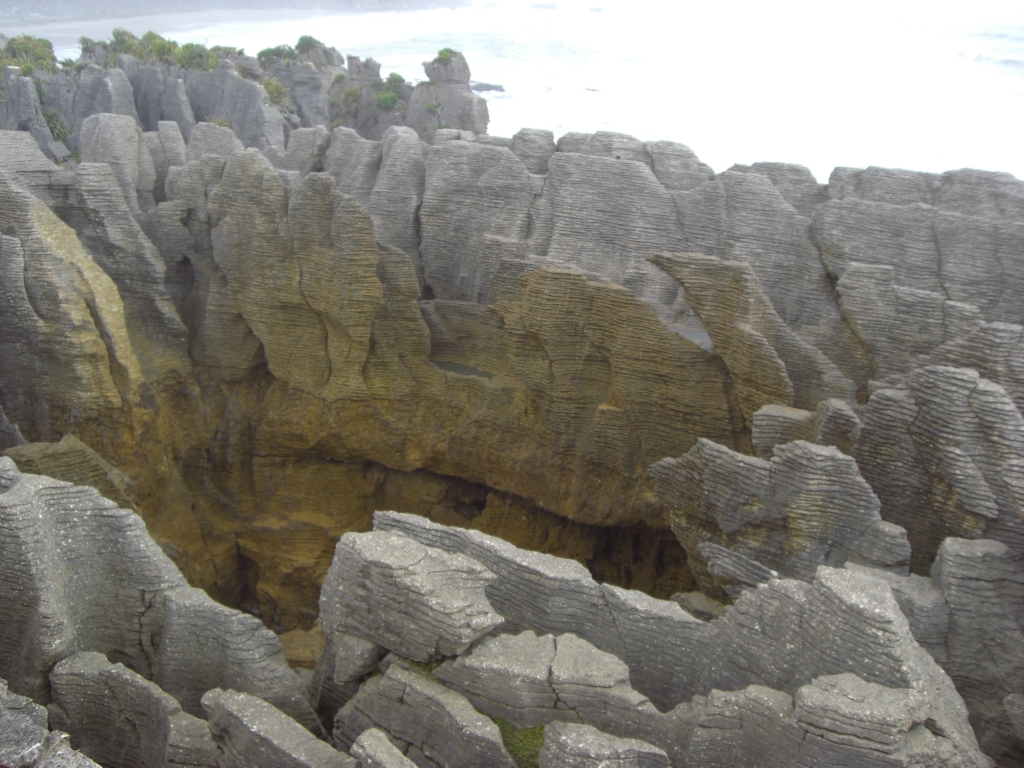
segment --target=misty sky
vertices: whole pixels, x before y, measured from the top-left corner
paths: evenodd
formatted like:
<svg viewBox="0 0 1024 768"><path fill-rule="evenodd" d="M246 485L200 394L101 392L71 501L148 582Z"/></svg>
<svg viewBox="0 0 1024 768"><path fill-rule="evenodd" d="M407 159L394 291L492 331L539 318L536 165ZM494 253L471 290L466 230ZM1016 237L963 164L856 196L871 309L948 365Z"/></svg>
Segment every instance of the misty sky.
<svg viewBox="0 0 1024 768"><path fill-rule="evenodd" d="M220 11L35 27L32 31L51 37L62 56L73 54L77 36L106 37L113 26L125 25L140 34L150 28L179 40L243 46L250 53L310 33L346 54L369 55L411 80L423 78L420 63L446 44L465 52L475 79L505 85L505 94L488 94L492 135L510 135L523 126L550 128L553 132L615 130L647 139L670 139L688 144L716 170L764 159L806 164L823 182L835 165L878 165L937 171L966 166L1024 174L1024 2L709 3L644 0L475 0L467 8L348 15L303 11Z"/></svg>

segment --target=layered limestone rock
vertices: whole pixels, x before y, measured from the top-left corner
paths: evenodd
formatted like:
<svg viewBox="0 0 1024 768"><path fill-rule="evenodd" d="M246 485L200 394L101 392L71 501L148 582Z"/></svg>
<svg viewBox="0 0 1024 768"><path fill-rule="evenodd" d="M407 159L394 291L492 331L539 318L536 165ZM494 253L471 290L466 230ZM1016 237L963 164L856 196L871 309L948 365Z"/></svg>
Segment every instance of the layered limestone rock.
<svg viewBox="0 0 1024 768"><path fill-rule="evenodd" d="M703 439L689 453L677 459L665 459L651 468L651 474L668 511L673 529L687 551L688 560L703 588L714 591L717 582L707 565L704 543L716 544L750 558L786 576L810 580L820 564L839 565L851 560L907 572L911 553L906 531L881 520L879 499L861 475L854 459L833 447L813 445L802 440L775 446L771 461L747 456Z"/></svg>
<svg viewBox="0 0 1024 768"><path fill-rule="evenodd" d="M351 757L334 749L316 737L298 723L263 700L248 694L218 689L212 689L203 695L202 704L209 721L209 729L218 747L218 767L223 768L240 768L253 765L270 768L358 768L357 762Z"/></svg>
<svg viewBox="0 0 1024 768"><path fill-rule="evenodd" d="M99 496L95 490L35 475L20 474L9 457L1 459L11 483L0 496L0 556L0 615L0 671L14 689L45 704L51 696L50 672L58 662L78 651L96 651L121 662L175 697L188 713L200 715L199 698L208 689L222 685L259 695L312 728L316 722L297 677L287 668L279 642L256 619L215 603L202 591L187 586L179 571L149 536L140 517Z"/></svg>
<svg viewBox="0 0 1024 768"><path fill-rule="evenodd" d="M667 767L671 764L665 752L642 741L634 739L620 739L601 732L592 726L553 722L544 729L544 745L538 757L538 763L543 768L656 768Z"/></svg>
<svg viewBox="0 0 1024 768"><path fill-rule="evenodd" d="M1024 620L1019 609L1019 593L1024 586L1024 576L1020 555L999 542L983 539L973 540L946 538L932 567L931 576L900 576L857 566L847 566L888 584L918 642L950 675L969 708L971 723L985 752L1004 764L1013 764L1020 759L1022 745L1016 724L1019 719L1014 705L1024 684L1019 659L1024 636Z"/></svg>
<svg viewBox="0 0 1024 768"><path fill-rule="evenodd" d="M51 726L67 732L78 749L101 764L110 768L181 766L217 766L217 750L205 723L183 711L177 701L154 684L120 664L111 664L101 653L87 652L67 657L53 668L50 674L50 689L53 700L48 708Z"/></svg>
<svg viewBox="0 0 1024 768"><path fill-rule="evenodd" d="M832 199L814 213L814 232L830 274L841 280L852 263L893 267L896 284L940 294L950 301L972 304L980 309L984 320L1021 323L1024 315L1014 298L1020 290L1022 278L1014 255L1004 261L1003 255L1021 254L1024 240L1019 214L1014 218L992 218L992 206L954 205L945 208L912 201L901 195L887 198L898 202L877 201L887 195Z"/></svg>
<svg viewBox="0 0 1024 768"><path fill-rule="evenodd" d="M495 577L478 563L467 557L424 546L406 537L381 531L362 534L348 533L341 538L321 593L321 620L325 633L334 644L336 633L361 637L416 661L427 662L443 657L457 655L502 622L502 618L492 611L483 590Z"/></svg>
<svg viewBox="0 0 1024 768"><path fill-rule="evenodd" d="M380 729L372 728L363 732L353 744L351 750L352 755L359 761L361 768L414 768L415 764L403 755Z"/></svg>
<svg viewBox="0 0 1024 768"><path fill-rule="evenodd" d="M695 310L708 333L715 350L728 368L736 398L746 423L753 426L755 413L764 405L779 405L810 409L827 399L851 400L854 395L855 387L824 354L795 334L776 312L764 293L751 265L725 261L717 257L691 254L677 256L658 254L652 261L682 285L688 302Z"/></svg>
<svg viewBox="0 0 1024 768"><path fill-rule="evenodd" d="M491 720L477 712L463 696L426 677L393 663L383 675L371 678L339 712L335 724L334 736L337 742L348 747L365 731L375 727L386 731L412 761L421 768L433 766L496 768L514 768L515 764L503 746L499 730Z"/></svg>
<svg viewBox="0 0 1024 768"><path fill-rule="evenodd" d="M48 721L46 709L27 698L10 692L5 681L0 677L0 759L4 764L18 766L22 768L98 768L98 764L79 752L71 748L68 733L48 730Z"/></svg>
<svg viewBox="0 0 1024 768"><path fill-rule="evenodd" d="M438 744L419 745L439 730L451 733L447 711L478 712L524 727L559 721L584 723L615 737L639 739L665 751L673 765L714 764L800 765L859 764L873 760L895 765L917 762L988 767L967 721L967 710L947 675L916 642L889 586L870 574L820 567L810 583L775 579L742 594L721 619L708 623L692 619L689 631L660 634L647 624L648 674L684 670L685 677L675 676L675 704L660 709L631 686L631 669L614 655L573 634L543 634L504 627L510 634L488 635L466 652L430 672L389 655L384 676L369 677L336 717L335 737L348 744L373 725L387 732L417 765L469 765L460 742L443 760L429 756ZM377 516L378 524L457 545L475 540L484 562L497 562L479 536L391 514ZM535 571L528 588L507 576L509 589L541 595L546 580ZM543 611L542 617L571 615L583 598L565 591L559 612ZM629 614L620 610L619 623L628 624ZM647 597L649 616L658 610ZM424 697L435 702L430 716Z"/></svg>
<svg viewBox="0 0 1024 768"><path fill-rule="evenodd" d="M909 763L948 748L908 698L829 677L855 673L866 686L890 686L860 670L823 666L799 684L754 676L705 685L693 660L711 628L679 607L598 580L690 597L707 618L725 609L696 601L693 580L723 600L769 595L791 574L817 590L820 564L860 563L891 570L898 600L930 653L969 640L947 629L952 602L931 582L904 577L908 560L921 580L948 536L999 541L1013 557L1024 548L1022 533L1024 356L1016 290L1022 223L1022 183L1000 174L837 170L826 190L799 167L760 163L714 175L686 146L607 133L489 137L467 121L446 127L424 101L422 128L411 127L412 104L445 87L475 114L464 58L452 54L429 65L435 84L383 84L377 65L316 50L290 68L230 54L212 71L194 72L120 56L113 71L98 66L11 82L5 105L27 104L21 134L0 133L0 322L0 445L33 470L101 485L120 507L137 509L189 581L279 631L309 628L340 535L370 528L373 510L396 507L574 558L592 570L507 549L486 536L391 520L421 544L475 559L498 578L479 588L508 632L578 637L627 664L632 687L662 714L686 705L687 750L724 763L767 721L779 739L764 759L827 760L836 744L825 711L844 711L843 760L857 762L872 750ZM161 685L195 715L207 688L233 686L269 698L316 727L270 637L256 622L176 583L142 599L167 639L136 653L135 638L74 647L106 653ZM356 693L398 631L366 637L369 627L336 626L313 677L322 717ZM1013 687L970 693L970 708L987 744L1012 763ZM86 162L78 166L40 135L36 105L56 112ZM354 118L327 134L322 108L354 87L361 101ZM878 700L896 727L880 742L862 734L863 702ZM288 81L290 105L272 108L258 81L273 72ZM269 688L260 690L237 659L248 652ZM29 665L39 688L59 654ZM994 681L1003 662L992 657L974 678ZM407 111L374 105L385 87ZM1012 593L996 591L984 604L1002 605Z"/></svg>
<svg viewBox="0 0 1024 768"><path fill-rule="evenodd" d="M914 370L905 382L877 389L862 412L863 428L855 455L864 477L879 496L886 519L906 528L913 552L913 571L926 573L944 537L989 538L1004 542L1015 551L1024 551L1024 473L1024 420L1004 388L981 377L977 371L943 366L931 366Z"/></svg>

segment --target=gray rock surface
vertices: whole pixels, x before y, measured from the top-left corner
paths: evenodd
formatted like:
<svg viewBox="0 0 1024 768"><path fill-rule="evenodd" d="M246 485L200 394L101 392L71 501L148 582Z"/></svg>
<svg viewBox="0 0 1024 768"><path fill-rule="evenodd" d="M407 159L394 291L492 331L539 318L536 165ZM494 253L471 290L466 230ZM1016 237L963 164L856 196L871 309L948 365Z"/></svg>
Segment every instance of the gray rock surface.
<svg viewBox="0 0 1024 768"><path fill-rule="evenodd" d="M350 756L336 750L316 737L294 720L263 700L247 694L218 688L206 692L202 698L202 705L208 718L210 731L218 746L220 768L244 768L255 765L261 768L358 768L358 763Z"/></svg>
<svg viewBox="0 0 1024 768"><path fill-rule="evenodd" d="M218 766L216 748L205 723L183 712L177 701L154 684L120 664L111 664L101 653L87 652L67 657L53 668L50 674L50 688L53 701L49 706L51 726L68 732L75 747L107 768L163 768L173 762L177 765ZM182 763L180 759L186 755L191 762Z"/></svg>
<svg viewBox="0 0 1024 768"><path fill-rule="evenodd" d="M526 257L530 206L534 200L534 191L527 168L509 149L462 141L453 141L431 148L426 159L426 184L420 216L422 239L420 245L425 283L436 298L486 302L491 294L491 284L503 260Z"/></svg>
<svg viewBox="0 0 1024 768"><path fill-rule="evenodd" d="M861 422L855 411L847 402L834 398L820 401L816 410L812 411L772 404L764 406L753 415L752 441L759 456L766 459L772 456L775 446L799 440L822 445L832 445L850 456L854 453L861 431Z"/></svg>
<svg viewBox="0 0 1024 768"><path fill-rule="evenodd" d="M618 738L604 733L591 726L560 722L553 722L544 729L544 745L538 757L539 768L653 768L668 767L670 763L667 755L663 750L639 740Z"/></svg>
<svg viewBox="0 0 1024 768"><path fill-rule="evenodd" d="M1020 554L997 542L983 539L971 541L949 537L943 542L932 568L932 577L949 606L949 630L944 642L948 657L942 664L966 702L971 714L971 723L984 751L999 761L1017 757L1020 748L1003 702L1006 696L1024 691L1024 563Z"/></svg>
<svg viewBox="0 0 1024 768"><path fill-rule="evenodd" d="M381 729L372 728L365 731L356 739L351 748L351 753L359 762L361 768L413 768L416 764L404 756Z"/></svg>
<svg viewBox="0 0 1024 768"><path fill-rule="evenodd" d="M0 650L0 671L14 690L45 704L50 696L49 672L59 661L80 650L102 652L155 683L178 700L187 713L200 715L199 699L205 691L222 684L261 696L313 729L318 725L297 676L287 667L279 641L257 619L216 603L200 590L188 587L179 571L151 539L140 517L99 496L95 490L25 473L0 498ZM12 599L13 595L31 595L32 600Z"/></svg>
<svg viewBox="0 0 1024 768"><path fill-rule="evenodd" d="M715 578L706 564L706 554L701 545L706 542L730 549L786 576L811 580L820 564L840 565L851 558L886 567L909 568L910 551L905 532L886 528L880 516L880 501L858 470L856 461L833 447L814 445L801 441L776 446L770 461L747 456L703 439L683 457L659 461L649 470L656 488L669 512L674 532L687 551L690 564L702 586L715 591ZM896 537L893 550L878 545L890 537Z"/></svg>
<svg viewBox="0 0 1024 768"><path fill-rule="evenodd" d="M276 635L254 617L216 603L202 590L187 587L168 591L156 608L154 633L153 680L180 702L185 711L198 716L202 714L201 697L209 689L223 687L262 698L310 730L319 731L319 724L309 704L301 681L289 667Z"/></svg>
<svg viewBox="0 0 1024 768"><path fill-rule="evenodd" d="M744 417L752 425L755 411L768 404L791 405L810 410L826 399L852 400L855 386L826 355L796 334L774 309L752 265L699 254L668 255L659 253L651 261L682 286L688 304L693 307L709 335L715 350L728 367Z"/></svg>
<svg viewBox="0 0 1024 768"><path fill-rule="evenodd" d="M291 131L288 140L287 150L282 153L275 147L271 147L266 150L268 157L276 168L297 172L304 174L311 172L324 170L323 166L324 156L330 144L331 135L326 128L319 124L313 128L302 128Z"/></svg>
<svg viewBox="0 0 1024 768"><path fill-rule="evenodd" d="M90 63L81 72L78 77L78 84L73 103L73 121L69 144L72 150L81 151L80 143L82 126L89 117L100 114L109 114L127 116L137 122L138 118L132 87L127 75L120 69L114 68L108 70Z"/></svg>
<svg viewBox="0 0 1024 768"><path fill-rule="evenodd" d="M420 285L424 282L423 268L420 257L420 208L424 198L426 168L425 147L412 129L407 127L390 127L384 133L381 146L381 164L367 206L373 220L376 239L381 244L399 249L409 256L416 270Z"/></svg>
<svg viewBox="0 0 1024 768"><path fill-rule="evenodd" d="M383 531L362 534L345 534L338 543L333 561L321 591L321 621L325 634L331 639L338 632L364 638L406 657L424 662L461 653L474 641L502 623L501 617L492 610L483 590L496 576L470 557L424 546L407 537Z"/></svg>
<svg viewBox="0 0 1024 768"><path fill-rule="evenodd" d="M982 378L975 370L930 365L913 371L906 381L876 390L862 413L863 427L855 456L862 473L880 498L886 519L907 529L913 553L912 567L915 572L926 573L944 537L989 538L1002 541L1016 551L1024 551L1024 524L1021 520L1024 498L1024 420L1005 390L997 384Z"/></svg>
<svg viewBox="0 0 1024 768"><path fill-rule="evenodd" d="M700 717L694 708L713 690L740 691L748 686L769 686L780 703L779 718L792 711L791 695L821 675L851 673L868 682L900 689L930 689L929 716L941 722L944 735L920 748L958 755L970 765L985 765L966 720L966 709L946 675L916 643L888 587L872 578L821 567L810 584L781 580L743 594L725 617L711 623L675 618L670 609L678 606L623 590L604 587L614 624L624 630L617 636L601 625L601 612L590 606L588 619L576 618L577 632L603 651L612 651L630 660L629 672L620 668L636 688L634 705L644 698L637 680L646 679L646 688L659 695L661 712L651 707L647 728L654 724L676 734L663 748L676 756L687 753L692 724ZM574 564L521 551L478 533L442 527L408 515L377 513L375 525L408 533L432 544L470 553L500 576L489 589L490 600L506 618L505 631L517 631L519 622L533 621L538 631L562 634L564 629L551 630L546 624L569 624L583 608L596 602L585 590L586 581L568 579ZM532 690L515 653L496 654L502 663L486 666L488 676L508 672L517 683L503 688L492 685L485 691L520 691L518 702ZM642 710L634 707L611 724L592 722L603 730L658 743L657 733L613 729L643 726ZM602 701L597 712L609 712L609 700L584 687L575 702ZM467 665L477 651L442 666L445 670ZM558 609L545 609L548 589L559 595ZM512 642L501 636L485 640L476 649ZM742 734L718 731L708 736L731 742ZM539 642L530 635L519 635L525 645ZM535 598L527 604L519 597L526 590ZM557 563L563 563L567 571L557 578ZM610 598L634 598L614 604ZM539 609L526 615L524 606Z"/></svg>
<svg viewBox="0 0 1024 768"><path fill-rule="evenodd" d="M767 176L786 201L802 216L809 218L813 215L814 211L829 199L829 189L827 185L820 184L806 167L798 165L772 162L760 162L747 166L734 165L728 170L744 173L753 173Z"/></svg>
<svg viewBox="0 0 1024 768"><path fill-rule="evenodd" d="M185 92L198 122L229 119L232 130L245 146L265 149L270 146L285 148L284 120L280 111L270 104L265 90L256 82L241 78L232 62L222 59L216 68L210 71L190 71L185 74L184 81Z"/></svg>
<svg viewBox="0 0 1024 768"><path fill-rule="evenodd" d="M155 205L153 191L156 181L156 171L147 142L135 119L125 115L97 114L85 119L82 124L79 140L83 162L89 163L106 163L110 165L132 213L151 210Z"/></svg>
<svg viewBox="0 0 1024 768"><path fill-rule="evenodd" d="M197 125L188 143L185 160L186 163L201 160L203 156L208 154L223 157L227 157L237 152L243 151L244 147L232 130L212 123L203 122Z"/></svg>
<svg viewBox="0 0 1024 768"><path fill-rule="evenodd" d="M19 768L98 768L98 764L71 747L67 732L48 730L46 709L27 698L8 692L6 681L0 678L0 762Z"/></svg>
<svg viewBox="0 0 1024 768"><path fill-rule="evenodd" d="M335 179L341 192L355 196L364 206L368 206L382 162L383 151L381 142L370 141L360 136L351 128L338 127L333 130L331 142L324 159L324 171L332 175Z"/></svg>
<svg viewBox="0 0 1024 768"><path fill-rule="evenodd" d="M986 218L937 209L923 203L900 205L849 197L831 200L816 211L814 217L814 233L829 273L840 280L854 262L894 268L896 284L943 295L949 300L978 306L985 320L1020 323L1024 320L1024 313L1014 298L1022 288L1022 280L1017 254L1024 252L1024 224L1019 220Z"/></svg>
<svg viewBox="0 0 1024 768"><path fill-rule="evenodd" d="M334 737L339 744L349 747L368 729L378 728L386 732L412 762L421 768L440 766L447 768L514 768L515 764L503 746L499 730L492 721L475 710L467 699L426 676L392 663L383 675L370 678L339 712L335 724Z"/></svg>
<svg viewBox="0 0 1024 768"><path fill-rule="evenodd" d="M546 174L548 170L548 162L556 150L553 133L547 130L523 128L512 137L509 147L513 153L521 160L530 174Z"/></svg>

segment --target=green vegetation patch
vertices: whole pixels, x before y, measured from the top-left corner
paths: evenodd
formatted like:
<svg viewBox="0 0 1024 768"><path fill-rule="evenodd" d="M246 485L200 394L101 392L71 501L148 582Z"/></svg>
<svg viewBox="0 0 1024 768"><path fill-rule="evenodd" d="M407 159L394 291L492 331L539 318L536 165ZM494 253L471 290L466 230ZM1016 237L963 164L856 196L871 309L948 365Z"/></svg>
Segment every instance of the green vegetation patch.
<svg viewBox="0 0 1024 768"><path fill-rule="evenodd" d="M544 726L540 725L529 728L517 728L502 718L495 718L494 721L500 731L504 745L510 756L519 768L539 768L538 756L543 746L544 740Z"/></svg>
<svg viewBox="0 0 1024 768"><path fill-rule="evenodd" d="M378 108L386 110L394 108L399 99L399 95L392 91L388 91L384 90L376 94L375 103Z"/></svg>
<svg viewBox="0 0 1024 768"><path fill-rule="evenodd" d="M450 61L453 56L461 56L462 53L449 47L445 47L438 52L438 58L441 61L446 63Z"/></svg>
<svg viewBox="0 0 1024 768"><path fill-rule="evenodd" d="M345 73L337 73L334 77L332 81L332 86L343 82L345 78Z"/></svg>
<svg viewBox="0 0 1024 768"><path fill-rule="evenodd" d="M44 110L43 114L48 128L55 140L62 141L66 139L69 134L67 129L56 112L52 110Z"/></svg>
<svg viewBox="0 0 1024 768"><path fill-rule="evenodd" d="M212 122L219 127L231 128L231 122L229 118L223 117L217 119Z"/></svg>
<svg viewBox="0 0 1024 768"><path fill-rule="evenodd" d="M34 71L55 72L57 63L51 42L45 39L33 37L28 35L19 35L9 39L4 47L0 52L0 67L16 66L20 68L22 76L29 76Z"/></svg>
<svg viewBox="0 0 1024 768"><path fill-rule="evenodd" d="M296 59L296 50L289 45L284 44L274 47L263 49L257 53L257 59L262 67L267 68L278 61L290 61Z"/></svg>
<svg viewBox="0 0 1024 768"><path fill-rule="evenodd" d="M362 97L362 92L360 87L352 87L345 90L342 96L342 107L346 109L353 109L357 108L361 101Z"/></svg>
<svg viewBox="0 0 1024 768"><path fill-rule="evenodd" d="M268 95L270 102L276 106L283 107L287 104L288 96L287 90L283 84L275 78L268 77L263 80L262 84Z"/></svg>
<svg viewBox="0 0 1024 768"><path fill-rule="evenodd" d="M298 40L294 49L299 53L305 53L323 45L323 43L310 35L303 35Z"/></svg>
<svg viewBox="0 0 1024 768"><path fill-rule="evenodd" d="M124 28L113 29L111 40L105 43L84 37L78 39L83 53L89 52L97 45L105 45L110 55L124 54L133 56L142 61L154 60L174 66L179 66L189 70L207 71L215 68L220 58L243 54L242 49L225 46L215 46L211 49L199 43L188 43L181 45L177 41L166 39L152 31L147 32L140 38Z"/></svg>
<svg viewBox="0 0 1024 768"><path fill-rule="evenodd" d="M439 103L431 102L426 105L426 109L431 113L436 114L439 110L441 106Z"/></svg>

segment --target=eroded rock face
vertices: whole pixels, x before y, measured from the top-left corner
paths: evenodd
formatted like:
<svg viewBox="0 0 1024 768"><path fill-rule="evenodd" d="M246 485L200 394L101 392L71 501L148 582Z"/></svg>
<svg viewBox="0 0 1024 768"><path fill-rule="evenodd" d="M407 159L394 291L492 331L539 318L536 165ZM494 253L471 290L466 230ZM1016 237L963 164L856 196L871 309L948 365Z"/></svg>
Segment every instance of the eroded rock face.
<svg viewBox="0 0 1024 768"><path fill-rule="evenodd" d="M317 724L298 679L287 667L277 638L254 618L216 603L200 590L188 587L179 571L151 539L140 517L99 496L95 490L35 475L20 474L9 458L2 458L12 483L0 497L0 519L4 532L0 540L0 613L0 669L14 690L46 704L51 696L50 674L56 663L80 650L101 653L158 684L192 714L200 714L199 698L205 691L222 684L263 697L312 728Z"/></svg>
<svg viewBox="0 0 1024 768"><path fill-rule="evenodd" d="M800 765L859 764L866 760L987 766L967 722L967 710L946 674L916 642L889 586L867 569L858 572L820 567L810 583L772 578L757 588L745 591L723 617L709 623L693 620L690 632L660 635L648 628L645 638L649 652L647 674L687 669L687 677L675 677L675 704L657 708L631 683L632 666L574 634L539 634L534 630L486 636L470 649L428 673L390 655L384 677L370 677L337 715L335 737L351 741L372 723L406 746L418 717L395 702L415 703L420 695L455 697L446 706L473 706L476 711L525 727L558 721L587 724L618 738L639 739L666 753L672 765L715 764ZM428 524L415 527L410 516L378 515L378 524L447 542L449 546L472 545L486 557L486 542L471 534ZM641 617L636 603L620 595L618 621L624 625ZM402 746L417 765L433 765L437 758L421 759L421 749ZM894 585L910 581L910 577L884 574ZM660 612L648 597L648 617ZM545 581L535 572L531 584L540 588ZM509 589L515 589L515 571L508 571Z"/></svg>
<svg viewBox="0 0 1024 768"><path fill-rule="evenodd" d="M903 526L909 532L915 572L926 572L945 536L992 538L1003 542L1016 551L1024 551L1024 524L1021 520L1024 459L1024 421L1004 388L981 377L975 370L933 366L914 370L903 384L877 390L863 412L863 429L855 455L865 477L880 498L887 519Z"/></svg>
<svg viewBox="0 0 1024 768"><path fill-rule="evenodd" d="M101 653L85 652L68 657L55 666L49 675L53 701L49 706L51 727L66 731L80 750L103 765L113 768L138 766L154 768L171 764L205 766L217 766L217 750L205 723L183 711L177 701L154 684L120 664L111 664Z"/></svg>
<svg viewBox="0 0 1024 768"><path fill-rule="evenodd" d="M100 484L122 506L141 510L164 549L191 581L280 631L309 627L340 535L369 528L374 509L417 511L575 558L624 585L684 594L699 584L725 602L810 599L826 580L819 564L882 567L922 646L967 681L954 653L970 656L968 634L953 630L955 602L925 577L948 536L999 541L1011 559L1023 550L1022 321L1014 303L1024 186L1008 176L968 171L940 175L839 168L826 189L798 167L761 163L715 175L686 146L607 133L554 136L526 130L509 139L484 136L462 56L429 64L435 84L393 85L407 112L376 108L380 66L319 50L275 71L291 90L287 118L268 103L258 62L238 57L200 74L120 56L115 71L96 67L33 79L34 95L9 72L5 109L25 107L21 134L0 133L0 323L0 444L34 470ZM526 554L484 536L395 519L381 524L449 557L469 557L498 578L477 589L509 632L573 635L626 664L635 693L691 729L688 744L712 763L736 759L721 726L736 711L742 730L768 711L781 753L833 749L828 712L842 711L847 762L873 748L905 763L950 747L920 720L914 700L861 686L913 686L812 660L812 677L724 674L719 696L688 659L730 620L705 624L673 604L596 581L586 569ZM191 713L211 686L242 687L314 723L259 623L176 584L142 600L164 638L148 647L123 641L124 664L159 683ZM355 694L381 655L409 638L341 621L317 667L313 688L328 712ZM986 743L1011 757L1015 689L986 684L968 702ZM42 136L34 99L59 114L86 162L77 166ZM880 750L863 742L863 701L879 700L896 724ZM355 117L328 135L323 113L351 87L360 95ZM200 624L227 660L196 661ZM464 642L434 640L426 657L464 652ZM260 689L233 655L249 654L268 689ZM437 116L457 104L469 110L446 129ZM58 655L24 667L42 682ZM996 680L1003 661L991 658L977 679ZM251 644L219 644L224 633L249 633ZM24 482L5 468L6 497ZM75 650L113 652L110 638ZM998 607L1013 593L996 590L984 600ZM127 626L134 613L110 609Z"/></svg>
<svg viewBox="0 0 1024 768"><path fill-rule="evenodd" d="M670 765L668 756L661 750L637 739L620 739L601 732L591 726L554 722L546 727L544 733L544 745L539 756L539 765L543 768L635 768L657 768Z"/></svg>
<svg viewBox="0 0 1024 768"><path fill-rule="evenodd" d="M906 531L881 521L879 500L858 470L856 461L833 447L813 445L802 440L777 446L770 461L743 455L703 439L680 459L664 459L650 470L670 512L673 529L685 548L703 587L715 590L715 574L699 567L708 561L702 546L706 543L719 545L749 557L787 576L810 580L820 564L837 565L853 560L907 572L911 553Z"/></svg>
<svg viewBox="0 0 1024 768"><path fill-rule="evenodd" d="M496 576L468 557L424 546L406 537L381 531L363 534L347 534L341 538L330 570L321 593L321 622L333 645L336 633L355 635L387 648L405 657L424 662L461 653L474 641L502 623L502 619L491 609L483 590Z"/></svg>
<svg viewBox="0 0 1024 768"><path fill-rule="evenodd" d="M356 761L351 757L334 749L316 737L298 723L263 700L248 694L213 688L202 697L202 704L208 718L210 731L218 746L218 764L230 768L254 765L285 768L358 768Z"/></svg>
<svg viewBox="0 0 1024 768"><path fill-rule="evenodd" d="M350 746L366 730L376 727L387 731L401 746L406 755L420 768L436 766L495 768L514 768L515 764L503 746L499 730L491 720L477 712L463 696L422 675L393 663L383 675L371 678L338 714L335 724L334 737L341 745Z"/></svg>

